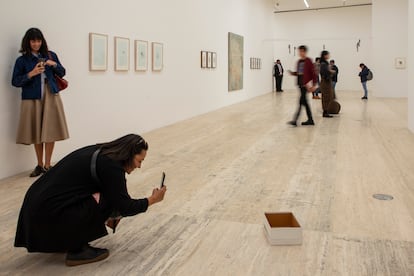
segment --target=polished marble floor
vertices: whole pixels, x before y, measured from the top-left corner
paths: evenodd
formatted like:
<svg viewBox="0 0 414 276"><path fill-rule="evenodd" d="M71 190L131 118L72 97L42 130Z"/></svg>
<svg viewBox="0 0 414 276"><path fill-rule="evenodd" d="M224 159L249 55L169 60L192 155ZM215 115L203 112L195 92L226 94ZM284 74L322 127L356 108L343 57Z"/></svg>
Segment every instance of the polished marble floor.
<svg viewBox="0 0 414 276"><path fill-rule="evenodd" d="M130 195L140 198L149 194L152 187L158 185L162 170L167 173L168 192L164 202L151 207L147 213L122 220L116 233L94 242L94 245L110 248L110 258L98 263L70 268L64 265L64 254L29 254L23 249L12 248L16 221L23 197L32 180L23 174L0 181L0 261L0 275L282 275L414 275L414 135L406 129L407 104L405 99L382 99L373 97L367 102L361 101L359 93L342 91L338 92L342 108L341 116L330 119L322 119L320 101L312 100L312 106L317 126L292 128L286 125L296 107L297 91L288 91L281 94L269 94L144 134L151 147L143 168L128 177ZM264 211L293 211L304 228L302 246L270 246L265 238L262 223ZM390 194L395 198L391 201L378 201L371 196L377 193Z"/></svg>

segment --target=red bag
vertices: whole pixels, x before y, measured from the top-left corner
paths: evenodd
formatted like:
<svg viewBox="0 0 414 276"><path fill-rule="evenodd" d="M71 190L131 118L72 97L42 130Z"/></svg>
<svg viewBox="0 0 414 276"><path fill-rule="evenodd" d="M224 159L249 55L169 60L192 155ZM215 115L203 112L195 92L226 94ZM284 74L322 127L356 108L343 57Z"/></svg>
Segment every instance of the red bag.
<svg viewBox="0 0 414 276"><path fill-rule="evenodd" d="M63 78L58 76L59 75L54 74L54 76L59 92L67 88L68 86L68 81ZM52 56L49 52L49 59L53 60Z"/></svg>

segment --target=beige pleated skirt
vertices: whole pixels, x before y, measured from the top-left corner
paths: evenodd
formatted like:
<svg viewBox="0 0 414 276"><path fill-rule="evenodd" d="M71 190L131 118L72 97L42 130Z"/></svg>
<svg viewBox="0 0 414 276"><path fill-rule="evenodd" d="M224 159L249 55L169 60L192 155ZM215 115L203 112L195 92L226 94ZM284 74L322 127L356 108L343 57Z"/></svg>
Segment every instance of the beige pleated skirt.
<svg viewBox="0 0 414 276"><path fill-rule="evenodd" d="M28 145L59 141L64 140L69 138L68 130L62 101L59 94L54 94L50 91L49 84L44 84L43 99L33 100L22 100L21 104L20 119L17 134L16 143Z"/></svg>

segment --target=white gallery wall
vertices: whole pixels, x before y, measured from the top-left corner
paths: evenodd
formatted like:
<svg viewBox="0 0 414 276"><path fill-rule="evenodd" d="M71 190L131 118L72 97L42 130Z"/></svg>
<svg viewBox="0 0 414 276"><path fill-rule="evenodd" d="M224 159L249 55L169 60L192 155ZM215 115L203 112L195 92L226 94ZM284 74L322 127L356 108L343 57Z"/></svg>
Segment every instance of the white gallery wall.
<svg viewBox="0 0 414 276"><path fill-rule="evenodd" d="M371 15L372 7L370 6L348 8L274 14L274 24L272 37L269 39L273 41L274 47L274 59L281 59L286 69L295 69L297 58L293 53L293 47L303 44L309 46L309 56L313 58L320 55L324 44L326 49L331 52L331 58L335 60L340 72L337 86L337 90L361 90L360 80L358 77L360 62L366 63L369 67L371 63L371 26L372 22ZM295 79L286 75L284 79L284 87L287 89L292 89L296 87ZM361 40L361 46L357 52L356 45L359 39ZM291 44L291 52L289 55L288 45Z"/></svg>
<svg viewBox="0 0 414 276"><path fill-rule="evenodd" d="M407 79L408 75L407 70L395 69L395 59L400 57L407 58L408 50L408 0L374 0L373 5L372 20L373 46L372 50L373 56L373 71L375 80L372 82L375 95L382 97L407 97L408 85Z"/></svg>
<svg viewBox="0 0 414 276"><path fill-rule="evenodd" d="M2 42L0 49L0 87L2 94L0 105L0 161L0 179L33 168L36 164L32 147L15 145L15 136L19 113L20 89L10 87L12 70L23 34L31 26L39 27L44 33L51 49L56 51L66 69L70 87L62 93L71 139L57 143L54 161L78 147L115 138L127 133L141 133L251 98L271 91L271 79L268 75L272 68L272 43L266 40L270 35L273 18L271 0L216 0L204 1L198 0L154 1L138 0L110 1L91 0L87 1L65 1L39 0L36 5L39 9L27 8L27 0L3 1L0 11ZM227 32L232 32L245 36L244 89L237 92L227 93ZM164 43L164 70L159 73L148 72L136 73L133 69L133 39ZM109 34L109 67L107 72L88 72L88 32ZM130 72L114 72L113 36L131 38ZM200 69L200 50L217 52L218 58L217 69ZM251 71L248 67L249 57L261 57L263 69Z"/></svg>

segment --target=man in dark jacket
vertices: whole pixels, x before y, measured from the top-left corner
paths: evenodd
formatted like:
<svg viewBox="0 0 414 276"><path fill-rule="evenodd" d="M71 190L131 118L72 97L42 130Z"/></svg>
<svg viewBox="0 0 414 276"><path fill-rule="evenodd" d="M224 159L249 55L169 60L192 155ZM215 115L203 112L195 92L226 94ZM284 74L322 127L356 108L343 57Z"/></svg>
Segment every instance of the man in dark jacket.
<svg viewBox="0 0 414 276"><path fill-rule="evenodd" d="M282 87L282 85L284 70L280 60L278 59L275 64L274 66L273 75L275 79L276 83L276 92L283 92Z"/></svg>
<svg viewBox="0 0 414 276"><path fill-rule="evenodd" d="M360 99L367 100L368 98L368 92L367 85L369 70L367 66L363 63L360 64L361 71L359 74L364 91L364 96Z"/></svg>
<svg viewBox="0 0 414 276"><path fill-rule="evenodd" d="M306 109L308 120L302 123L302 125L314 125L311 109L308 103L307 98L307 92L314 92L317 87L317 77L315 73L314 66L311 59L307 57L307 52L308 50L306 46L302 45L303 46L299 46L298 50L300 58L297 65L297 72L290 72L291 75L297 76L298 80L297 84L298 84L301 93L300 98L298 110L293 120L287 123L291 125L297 126L297 121L300 115L302 106L304 106Z"/></svg>

